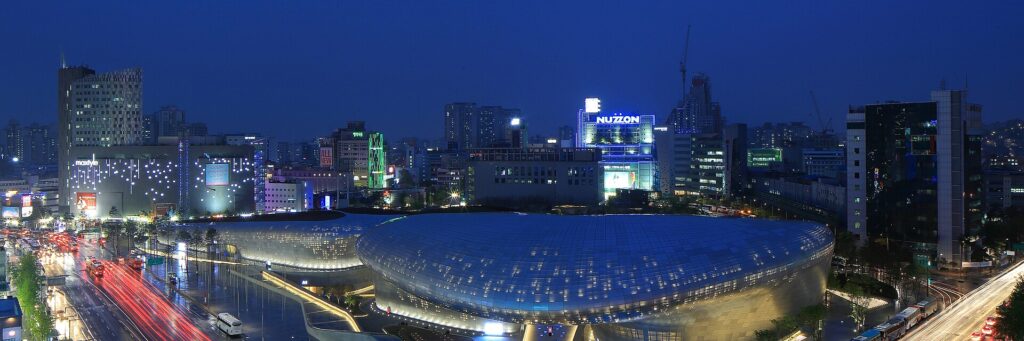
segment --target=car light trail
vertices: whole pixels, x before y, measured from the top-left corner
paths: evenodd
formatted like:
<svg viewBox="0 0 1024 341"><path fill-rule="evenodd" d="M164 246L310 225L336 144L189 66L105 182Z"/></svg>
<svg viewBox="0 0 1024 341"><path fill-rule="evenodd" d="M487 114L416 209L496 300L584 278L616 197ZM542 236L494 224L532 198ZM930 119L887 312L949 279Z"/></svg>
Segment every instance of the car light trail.
<svg viewBox="0 0 1024 341"><path fill-rule="evenodd" d="M104 261L105 275L100 278L91 277L96 285L109 295L114 302L124 310L127 314L142 330L146 334L156 340L211 340L208 336L198 329L185 314L178 310L162 297L156 294L139 278L139 274L113 262Z"/></svg>
<svg viewBox="0 0 1024 341"><path fill-rule="evenodd" d="M1014 288L1017 278L1024 273L1024 262L995 277L963 297L955 303L949 306L932 318L926 321L909 333L905 340L960 340L967 339L971 333L984 323L985 319L995 311L996 307L1002 303L1010 294Z"/></svg>

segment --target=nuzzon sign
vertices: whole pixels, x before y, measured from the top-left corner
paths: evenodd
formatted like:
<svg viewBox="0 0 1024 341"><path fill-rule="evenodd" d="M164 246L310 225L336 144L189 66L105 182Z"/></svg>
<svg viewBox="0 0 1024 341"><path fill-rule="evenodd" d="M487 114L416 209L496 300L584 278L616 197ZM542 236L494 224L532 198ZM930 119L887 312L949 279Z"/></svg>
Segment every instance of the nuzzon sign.
<svg viewBox="0 0 1024 341"><path fill-rule="evenodd" d="M634 116L598 116L594 119L596 124L640 124L640 116Z"/></svg>

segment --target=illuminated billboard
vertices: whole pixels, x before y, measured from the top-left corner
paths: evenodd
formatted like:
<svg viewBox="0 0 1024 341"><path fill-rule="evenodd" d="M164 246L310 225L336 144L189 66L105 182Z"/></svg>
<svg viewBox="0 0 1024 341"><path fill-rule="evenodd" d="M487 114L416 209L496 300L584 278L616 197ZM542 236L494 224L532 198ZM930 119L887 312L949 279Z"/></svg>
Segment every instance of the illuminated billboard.
<svg viewBox="0 0 1024 341"><path fill-rule="evenodd" d="M225 186L229 185L229 181L230 165L222 163L215 163L211 164L207 164L205 169L206 181L206 186Z"/></svg>
<svg viewBox="0 0 1024 341"><path fill-rule="evenodd" d="M97 200L96 193L90 192L76 192L76 198L75 205L77 210L91 217L95 217L97 214Z"/></svg>
<svg viewBox="0 0 1024 341"><path fill-rule="evenodd" d="M601 108L601 102L599 98L585 98L585 113L596 113L600 112Z"/></svg>
<svg viewBox="0 0 1024 341"><path fill-rule="evenodd" d="M617 189L634 189L650 191L654 189L654 184L655 166L654 162L602 162L603 172L603 182L605 194L605 199L615 195Z"/></svg>
<svg viewBox="0 0 1024 341"><path fill-rule="evenodd" d="M20 213L19 210L21 209L18 207L8 207L4 206L2 210L2 217L6 219L9 218L18 218Z"/></svg>

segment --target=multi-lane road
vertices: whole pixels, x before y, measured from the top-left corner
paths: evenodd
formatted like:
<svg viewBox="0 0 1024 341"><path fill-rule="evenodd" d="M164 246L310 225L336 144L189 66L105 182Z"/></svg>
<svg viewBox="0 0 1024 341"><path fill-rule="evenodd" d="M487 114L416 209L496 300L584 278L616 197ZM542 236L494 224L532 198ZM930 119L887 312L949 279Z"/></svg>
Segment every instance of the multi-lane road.
<svg viewBox="0 0 1024 341"><path fill-rule="evenodd" d="M1012 267L991 279L933 317L924 322L909 333L904 340L968 340L973 332L978 331L987 317L995 314L996 309L1011 293L1019 276L1024 275L1024 262Z"/></svg>
<svg viewBox="0 0 1024 341"><path fill-rule="evenodd" d="M105 270L102 277L95 276L86 271L88 258L103 259L105 254L99 246L83 239L80 244L81 250L76 253L56 253L42 259L46 262L63 267L67 282L62 289L84 323L95 338L102 340L210 340L209 334L216 334L211 331L197 327L208 323L190 317L180 308L161 296L157 290L144 280L138 271L113 261L102 260Z"/></svg>

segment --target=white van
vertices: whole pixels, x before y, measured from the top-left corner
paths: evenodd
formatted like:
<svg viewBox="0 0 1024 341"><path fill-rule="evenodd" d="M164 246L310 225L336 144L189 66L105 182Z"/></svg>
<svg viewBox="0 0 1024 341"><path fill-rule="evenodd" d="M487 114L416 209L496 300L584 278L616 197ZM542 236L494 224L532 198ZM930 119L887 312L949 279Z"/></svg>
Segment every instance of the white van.
<svg viewBox="0 0 1024 341"><path fill-rule="evenodd" d="M221 313L216 316L218 317L217 324L218 329L224 332L230 336L237 336L242 334L241 321L237 319L228 313Z"/></svg>

